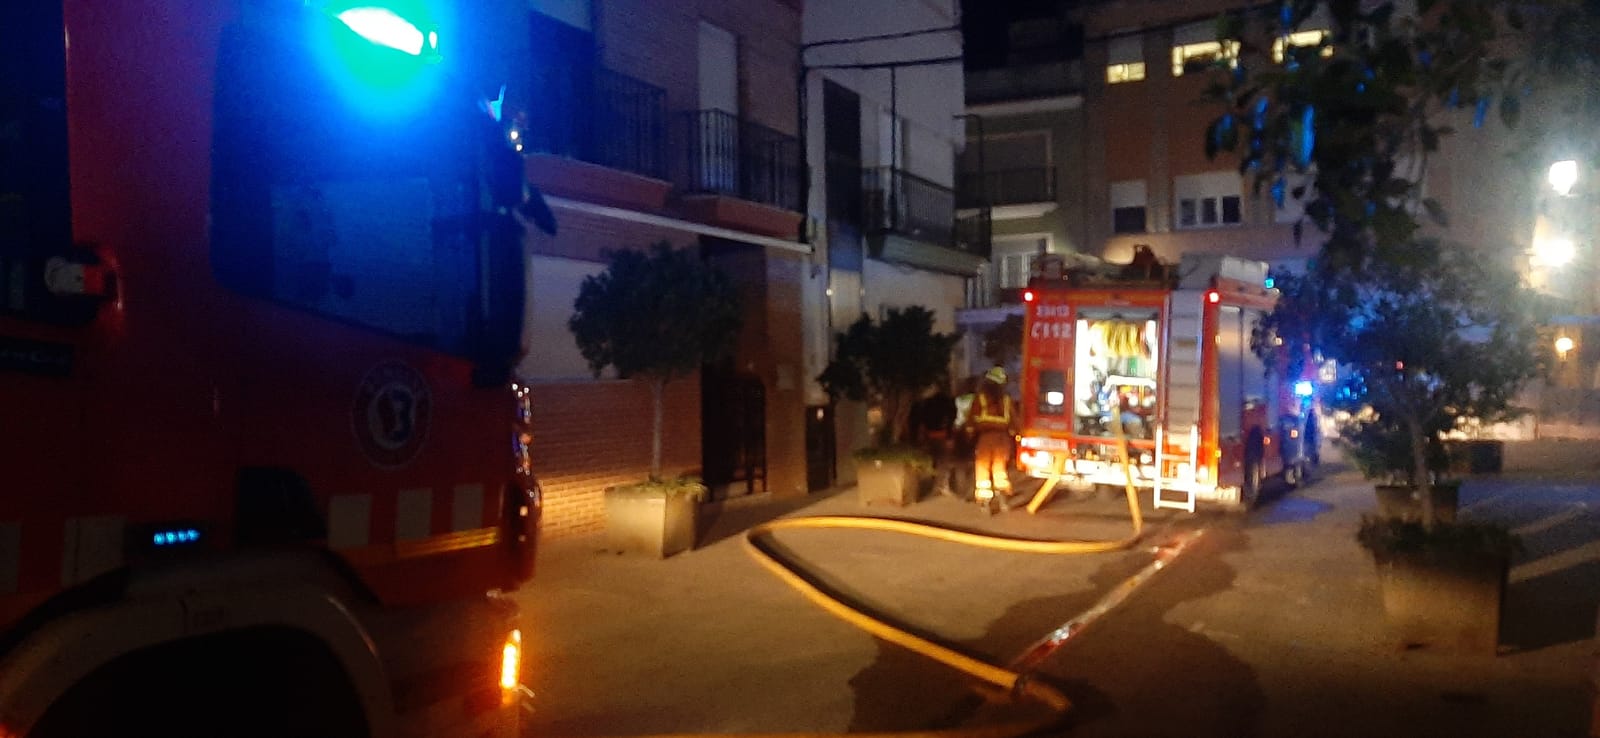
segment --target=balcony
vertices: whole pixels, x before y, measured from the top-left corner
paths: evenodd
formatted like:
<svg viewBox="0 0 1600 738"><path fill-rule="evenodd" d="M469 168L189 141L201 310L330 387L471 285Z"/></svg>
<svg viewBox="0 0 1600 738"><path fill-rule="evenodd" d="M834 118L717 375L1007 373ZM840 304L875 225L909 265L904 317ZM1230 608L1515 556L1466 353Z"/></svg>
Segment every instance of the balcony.
<svg viewBox="0 0 1600 738"><path fill-rule="evenodd" d="M798 213L801 209L801 154L798 139L721 110L705 110L682 113L677 123L683 145L676 147L683 158L683 189L689 193L725 195Z"/></svg>
<svg viewBox="0 0 1600 738"><path fill-rule="evenodd" d="M554 194L651 210L660 209L670 188L667 177L665 90L607 69L597 67L592 75L562 85L568 104L548 104L529 111L527 124L516 131L528 159L529 179L536 185Z"/></svg>
<svg viewBox="0 0 1600 738"><path fill-rule="evenodd" d="M862 169L865 204L866 229L869 234L894 233L926 243L945 245L953 245L955 208L954 192L949 188L893 167L875 167Z"/></svg>
<svg viewBox="0 0 1600 738"><path fill-rule="evenodd" d="M914 266L961 274L973 274L987 258L986 230L971 226L958 237L955 207L955 193L949 188L893 167L875 167L862 169L865 229L879 258L906 263ZM978 230L986 231L980 240Z"/></svg>
<svg viewBox="0 0 1600 738"><path fill-rule="evenodd" d="M980 105L1075 96L1082 94L1084 87L1084 74L1081 60L1056 60L1037 63L1019 63L1015 65L989 69L970 70L965 74L966 98L969 108Z"/></svg>
<svg viewBox="0 0 1600 738"><path fill-rule="evenodd" d="M997 220L1039 217L1057 208L1056 170L1049 167L1034 167L984 172L967 172L960 175L958 205L965 214L988 207L992 209L992 217Z"/></svg>

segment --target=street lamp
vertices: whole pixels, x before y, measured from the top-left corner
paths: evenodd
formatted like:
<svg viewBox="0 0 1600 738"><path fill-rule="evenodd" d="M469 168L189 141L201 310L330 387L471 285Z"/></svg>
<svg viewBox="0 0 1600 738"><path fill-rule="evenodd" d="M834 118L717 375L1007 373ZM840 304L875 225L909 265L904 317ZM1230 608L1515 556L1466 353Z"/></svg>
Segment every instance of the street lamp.
<svg viewBox="0 0 1600 738"><path fill-rule="evenodd" d="M1558 354L1559 358L1566 359L1568 354L1575 348L1575 341L1570 336L1562 335L1555 340L1554 347Z"/></svg>
<svg viewBox="0 0 1600 738"><path fill-rule="evenodd" d="M1557 267L1569 264L1576 257L1576 247L1571 239L1559 237L1536 239L1533 245L1533 254L1535 262L1541 265Z"/></svg>
<svg viewBox="0 0 1600 738"><path fill-rule="evenodd" d="M1547 175L1547 179L1552 188L1563 197L1569 196L1578 179L1578 168L1576 160L1562 160L1554 163L1550 166Z"/></svg>

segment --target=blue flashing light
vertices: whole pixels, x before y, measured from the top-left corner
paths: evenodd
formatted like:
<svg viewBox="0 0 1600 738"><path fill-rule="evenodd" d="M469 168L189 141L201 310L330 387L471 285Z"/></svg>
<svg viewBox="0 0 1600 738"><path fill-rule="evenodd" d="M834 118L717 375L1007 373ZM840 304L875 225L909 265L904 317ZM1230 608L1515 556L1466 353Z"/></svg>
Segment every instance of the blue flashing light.
<svg viewBox="0 0 1600 738"><path fill-rule="evenodd" d="M336 17L358 35L375 44L402 51L413 56L420 56L429 37L437 39L436 33L426 36L416 25L387 8L373 7L355 7L337 13Z"/></svg>
<svg viewBox="0 0 1600 738"><path fill-rule="evenodd" d="M199 529L191 528L183 528L156 532L152 534L152 545L159 547L164 547L197 542L201 539Z"/></svg>
<svg viewBox="0 0 1600 738"><path fill-rule="evenodd" d="M442 76L435 68L443 61L439 47L441 39L451 37L449 19L438 14L435 0L395 0L356 2L332 0L318 13L324 20L314 25L310 42L324 73L328 75L348 103L365 113L381 118L409 115L432 104Z"/></svg>
<svg viewBox="0 0 1600 738"><path fill-rule="evenodd" d="M1267 277L1264 281L1263 286L1267 289L1275 289L1275 279L1272 277Z"/></svg>
<svg viewBox="0 0 1600 738"><path fill-rule="evenodd" d="M1314 387L1312 382L1308 380L1301 380L1294 383L1294 394L1299 397L1311 397L1314 393Z"/></svg>

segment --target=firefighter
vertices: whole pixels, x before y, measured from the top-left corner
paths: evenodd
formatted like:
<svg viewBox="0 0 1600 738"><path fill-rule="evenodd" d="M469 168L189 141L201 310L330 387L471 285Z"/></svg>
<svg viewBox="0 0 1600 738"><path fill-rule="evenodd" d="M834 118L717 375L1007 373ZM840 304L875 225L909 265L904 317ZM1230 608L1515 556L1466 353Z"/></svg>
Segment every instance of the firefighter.
<svg viewBox="0 0 1600 738"><path fill-rule="evenodd" d="M989 511L991 502L997 502L1001 510L1009 510L1008 496L1012 490L1007 469L1009 465L1013 428L1016 423L1016 415L1011 398L1005 393L1006 371L997 365L985 373L968 415L968 425L976 436L974 469L975 479L975 499L985 512Z"/></svg>
<svg viewBox="0 0 1600 738"><path fill-rule="evenodd" d="M969 421L972 408L975 400L979 377L975 375L962 380L958 394L953 401L955 413L948 468L941 475L940 483L951 490L951 496L962 498L971 493L973 480L969 478L972 469L975 439L972 426Z"/></svg>

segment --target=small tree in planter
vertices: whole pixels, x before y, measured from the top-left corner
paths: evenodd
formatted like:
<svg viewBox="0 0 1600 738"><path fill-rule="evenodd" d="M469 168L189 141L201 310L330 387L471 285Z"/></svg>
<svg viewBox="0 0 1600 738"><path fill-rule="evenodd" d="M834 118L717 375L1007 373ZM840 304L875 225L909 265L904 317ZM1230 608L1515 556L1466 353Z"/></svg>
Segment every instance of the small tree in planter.
<svg viewBox="0 0 1600 738"><path fill-rule="evenodd" d="M1441 515L1432 489L1451 465L1444 436L1461 427L1507 421L1522 412L1511 403L1520 388L1537 374L1539 350L1531 298L1518 284L1514 271L1490 259L1474 259L1467 252L1445 256L1425 269L1398 269L1386 275L1370 275L1360 283L1322 290L1315 319L1326 324L1318 331L1321 349L1347 363L1347 377L1335 396L1335 405L1351 413L1338 442L1367 477L1416 489L1421 523L1431 528ZM1302 284L1291 284L1291 300L1304 299ZM1312 276L1328 284L1338 278Z"/></svg>
<svg viewBox="0 0 1600 738"><path fill-rule="evenodd" d="M613 539L628 548L644 548L664 556L692 546L694 533L693 510L707 490L697 479L662 479L662 440L665 388L670 381L688 376L705 364L732 354L741 323L738 293L730 279L689 250L674 250L664 241L647 250L606 251L607 269L583 281L568 324L582 354L597 377L606 367L614 367L620 379L638 378L648 382L652 395L651 457L649 479L637 484L607 490L608 527ZM629 530L635 507L651 512L662 507L662 515L639 531ZM664 535L662 527L674 522L675 531Z"/></svg>
<svg viewBox="0 0 1600 738"><path fill-rule="evenodd" d="M854 454L864 473L858 483L864 499L870 500L882 496L902 504L909 501L915 489L916 470L931 470L931 460L925 452L906 444L911 408L925 390L949 381L950 355L961 334L934 332L934 314L925 308L914 306L903 309L889 309L881 322L875 322L864 315L837 337L837 354L817 379L832 398L866 402L877 409L881 417L871 444ZM879 481L889 486L879 490Z"/></svg>

